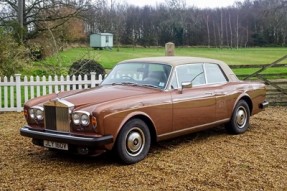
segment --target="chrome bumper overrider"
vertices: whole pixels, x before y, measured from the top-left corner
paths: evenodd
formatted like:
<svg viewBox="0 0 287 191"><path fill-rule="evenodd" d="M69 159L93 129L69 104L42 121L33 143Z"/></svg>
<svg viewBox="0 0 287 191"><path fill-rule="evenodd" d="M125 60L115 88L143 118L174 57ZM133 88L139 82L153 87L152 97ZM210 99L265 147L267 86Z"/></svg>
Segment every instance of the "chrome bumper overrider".
<svg viewBox="0 0 287 191"><path fill-rule="evenodd" d="M268 107L269 103L268 101L265 101L259 105L260 109L264 109Z"/></svg>

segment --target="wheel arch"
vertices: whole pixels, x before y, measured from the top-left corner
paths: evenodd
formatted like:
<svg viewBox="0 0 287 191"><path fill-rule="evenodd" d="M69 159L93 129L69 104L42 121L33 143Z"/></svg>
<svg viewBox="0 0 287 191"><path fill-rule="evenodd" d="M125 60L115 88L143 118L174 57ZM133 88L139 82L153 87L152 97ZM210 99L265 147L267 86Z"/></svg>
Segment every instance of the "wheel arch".
<svg viewBox="0 0 287 191"><path fill-rule="evenodd" d="M253 110L253 105L252 101L250 97L246 95L244 95L244 96L240 98L237 102L238 104L238 101L243 100L247 103L249 107L250 113L251 114Z"/></svg>
<svg viewBox="0 0 287 191"><path fill-rule="evenodd" d="M150 132L151 138L152 143L155 143L157 140L157 134L156 129L154 123L150 117L144 113L134 113L129 115L123 120L121 124L118 132L117 133L117 137L115 137L115 141L117 139L121 129L123 128L123 126L131 120L134 119L139 119L146 123L147 126Z"/></svg>
<svg viewBox="0 0 287 191"><path fill-rule="evenodd" d="M248 105L250 111L250 115L252 113L253 109L253 103L251 99L248 94L244 94L240 96L239 96L233 106L233 109L232 110L233 112L237 104L240 100L244 100Z"/></svg>
<svg viewBox="0 0 287 191"><path fill-rule="evenodd" d="M249 122L251 114L252 108L252 103L251 99L247 96L242 96L244 97L240 97L235 104L235 105L232 112L231 117L229 122L225 124L226 131L232 134L239 134L243 133L248 129L250 125Z"/></svg>
<svg viewBox="0 0 287 191"><path fill-rule="evenodd" d="M156 130L154 124L150 118L144 115L136 115L134 116L128 120L128 121L132 119L140 119L145 122L148 127L149 131L150 131L151 139L152 143L155 143L157 140L157 135Z"/></svg>

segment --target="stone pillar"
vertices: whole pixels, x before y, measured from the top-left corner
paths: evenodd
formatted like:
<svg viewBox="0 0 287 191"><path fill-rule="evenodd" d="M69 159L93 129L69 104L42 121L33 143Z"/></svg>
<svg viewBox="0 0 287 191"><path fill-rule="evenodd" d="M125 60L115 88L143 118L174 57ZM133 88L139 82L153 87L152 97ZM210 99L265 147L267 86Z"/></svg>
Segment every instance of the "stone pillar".
<svg viewBox="0 0 287 191"><path fill-rule="evenodd" d="M171 42L169 42L165 44L165 55L168 56L175 56L175 44Z"/></svg>

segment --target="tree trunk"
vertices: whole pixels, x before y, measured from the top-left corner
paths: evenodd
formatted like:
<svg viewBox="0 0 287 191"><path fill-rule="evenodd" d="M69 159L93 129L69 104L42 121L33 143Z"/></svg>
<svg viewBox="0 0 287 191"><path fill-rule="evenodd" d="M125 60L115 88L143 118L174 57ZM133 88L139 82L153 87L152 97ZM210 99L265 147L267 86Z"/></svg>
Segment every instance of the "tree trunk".
<svg viewBox="0 0 287 191"><path fill-rule="evenodd" d="M220 39L220 48L223 48L223 14L222 10L224 9L221 9L220 16L220 32L219 33L220 37L219 35Z"/></svg>
<svg viewBox="0 0 287 191"><path fill-rule="evenodd" d="M237 13L236 24L236 48L239 49L239 17Z"/></svg>
<svg viewBox="0 0 287 191"><path fill-rule="evenodd" d="M225 19L225 28L226 32L225 30L226 36L226 44L229 48L230 47L229 40L228 27L228 21L229 20Z"/></svg>
<svg viewBox="0 0 287 191"><path fill-rule="evenodd" d="M213 21L213 25L214 39L214 46L217 47L217 39L216 30L216 26L214 20Z"/></svg>
<svg viewBox="0 0 287 191"><path fill-rule="evenodd" d="M229 13L229 21L230 35L230 47L233 48L233 32L232 28L231 17Z"/></svg>
<svg viewBox="0 0 287 191"><path fill-rule="evenodd" d="M246 49L249 39L249 30L248 25L246 31L246 36L245 47Z"/></svg>
<svg viewBox="0 0 287 191"><path fill-rule="evenodd" d="M210 48L210 34L209 21L209 15L206 15L206 24L207 30L208 44L208 48Z"/></svg>

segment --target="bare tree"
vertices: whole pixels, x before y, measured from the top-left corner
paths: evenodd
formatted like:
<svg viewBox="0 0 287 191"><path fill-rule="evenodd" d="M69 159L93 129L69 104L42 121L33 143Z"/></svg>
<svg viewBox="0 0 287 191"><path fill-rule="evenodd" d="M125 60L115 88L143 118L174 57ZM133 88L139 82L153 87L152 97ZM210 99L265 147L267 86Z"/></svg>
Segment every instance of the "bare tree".
<svg viewBox="0 0 287 191"><path fill-rule="evenodd" d="M209 19L209 14L206 14L205 20L206 22L207 34L208 44L208 48L210 48L210 32Z"/></svg>
<svg viewBox="0 0 287 191"><path fill-rule="evenodd" d="M230 36L230 46L232 49L233 45L233 30L232 29L231 16L229 12L228 17L229 24Z"/></svg>
<svg viewBox="0 0 287 191"><path fill-rule="evenodd" d="M66 22L71 18L75 17L80 16L80 13L86 10L88 3L89 5L89 0L68 0L64 1L58 0L39 0L19 1L19 2L23 2L19 4L18 3L18 0L1 0L1 4L5 7L5 13L3 18L1 14L0 23L4 24L8 21L17 20L17 16L22 17L24 31L26 31L26 38L29 38L29 35L36 35L39 31L48 30L42 23L50 22L58 22L51 27L49 25L49 29L53 29L58 27L62 25ZM22 3L23 3L23 18L20 12L18 15L18 13L21 9ZM63 8L69 9L71 11L66 11L64 15Z"/></svg>

